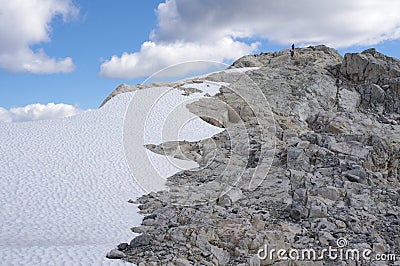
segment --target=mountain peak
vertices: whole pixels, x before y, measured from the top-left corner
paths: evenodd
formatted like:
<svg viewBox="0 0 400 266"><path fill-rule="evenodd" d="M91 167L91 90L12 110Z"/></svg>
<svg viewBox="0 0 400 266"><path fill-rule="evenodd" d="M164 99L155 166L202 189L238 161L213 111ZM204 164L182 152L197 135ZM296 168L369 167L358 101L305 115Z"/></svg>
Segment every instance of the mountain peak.
<svg viewBox="0 0 400 266"><path fill-rule="evenodd" d="M335 49L328 47L324 45L320 45L316 46L312 46L301 48L295 48L294 53L292 58L291 54L291 50L287 49L276 52L270 52L244 56L235 61L232 65L232 67L240 68L245 67L260 67L264 66L277 67L282 67L286 65L300 66L324 66L337 64L341 62L343 58Z"/></svg>

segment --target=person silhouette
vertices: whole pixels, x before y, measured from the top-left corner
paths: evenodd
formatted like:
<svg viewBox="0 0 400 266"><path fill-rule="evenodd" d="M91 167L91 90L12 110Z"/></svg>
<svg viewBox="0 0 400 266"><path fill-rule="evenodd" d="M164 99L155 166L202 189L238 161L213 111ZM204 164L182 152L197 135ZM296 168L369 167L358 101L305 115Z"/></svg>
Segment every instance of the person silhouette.
<svg viewBox="0 0 400 266"><path fill-rule="evenodd" d="M291 47L292 47L292 50L296 49L295 48L294 42Z"/></svg>

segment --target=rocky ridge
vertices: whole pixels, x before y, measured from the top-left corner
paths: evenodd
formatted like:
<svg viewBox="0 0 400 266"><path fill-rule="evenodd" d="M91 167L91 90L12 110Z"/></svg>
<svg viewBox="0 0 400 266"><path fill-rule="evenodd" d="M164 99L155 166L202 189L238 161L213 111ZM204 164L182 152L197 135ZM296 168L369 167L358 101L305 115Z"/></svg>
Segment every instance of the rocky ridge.
<svg viewBox="0 0 400 266"><path fill-rule="evenodd" d="M230 85L221 87L219 94L187 105L188 109L208 122L227 129L213 138L197 142L172 142L147 146L150 150L178 158L187 158L199 162L200 169L180 172L167 180L169 191L154 192L137 199L141 213L146 214L141 226L132 228L139 236L109 253L109 257L120 258L141 265L400 265L400 180L399 171L400 147L400 61L370 49L360 53L346 54L343 59L334 49L323 46L296 49L293 59L288 50L246 56L233 63L232 68L254 67L245 74L227 70L188 82L224 82ZM276 256L264 259L257 255L266 244L271 249L293 249L338 247L337 239L345 239L347 248L372 250L373 254L397 254L396 260L357 262L353 260L341 261L327 258L314 261L288 261ZM109 98L118 93L140 89L140 86L122 85ZM167 86L182 87L179 82Z"/></svg>

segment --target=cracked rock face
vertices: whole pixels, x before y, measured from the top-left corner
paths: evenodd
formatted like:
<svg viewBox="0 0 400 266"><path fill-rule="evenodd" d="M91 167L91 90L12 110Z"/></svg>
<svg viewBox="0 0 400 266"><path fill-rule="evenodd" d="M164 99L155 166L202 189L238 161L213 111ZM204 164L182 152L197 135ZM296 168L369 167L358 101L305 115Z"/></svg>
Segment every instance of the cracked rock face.
<svg viewBox="0 0 400 266"><path fill-rule="evenodd" d="M333 49L323 46L295 49L295 56L291 58L289 50L245 56L234 63L232 67L258 67L247 71L245 75L227 71L212 74L199 79L228 83L217 95L190 104L187 108L200 117L215 117L204 121L226 128L224 132L199 142L173 142L146 146L152 151L172 157L197 161L201 167L195 171L183 171L169 178L167 185L171 190L148 194L138 199L140 211L146 215L141 226L131 229L142 234L132 245L124 245L123 254L117 253L125 260L141 265L287 265L290 263L276 256L261 258L256 254L264 247L286 250L312 248L320 250L329 246L336 247L338 238L345 238L348 248L369 249L374 253L397 254L400 261L400 180L399 171L400 149L400 61L386 56L372 49L342 57ZM355 265L356 261L339 262L327 259L290 265ZM368 265L387 265L369 260ZM122 91L138 89L128 86ZM256 90L262 91L263 98L257 94Z"/></svg>

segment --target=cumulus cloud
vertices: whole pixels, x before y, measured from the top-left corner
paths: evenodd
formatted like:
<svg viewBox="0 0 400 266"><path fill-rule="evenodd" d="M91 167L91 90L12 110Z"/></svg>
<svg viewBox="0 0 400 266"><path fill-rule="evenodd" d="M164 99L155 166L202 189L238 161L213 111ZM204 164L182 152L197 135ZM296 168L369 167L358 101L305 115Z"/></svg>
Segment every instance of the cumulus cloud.
<svg viewBox="0 0 400 266"><path fill-rule="evenodd" d="M76 107L71 105L60 103L61 104L49 103L45 105L37 103L35 104L31 104L24 107L20 107L12 108L10 110L0 107L0 121L7 122L20 122L37 120L41 120L61 118L75 115L80 113L83 111Z"/></svg>
<svg viewBox="0 0 400 266"><path fill-rule="evenodd" d="M125 53L120 56L116 55L102 64L100 74L107 77L116 77L133 78L147 75L180 60L200 59L209 60L229 60L254 51L258 48L255 42L244 42L243 39L260 40L267 40L274 43L288 45L293 42L304 45L315 44L324 44L337 48L348 47L354 45L372 45L387 40L400 39L400 17L397 12L400 8L400 0L356 0L352 1L344 0L331 1L309 0L286 0L276 1L254 0L245 1L239 0L169 0L159 5L156 11L158 22L157 28L150 33L150 41L144 43L139 52ZM224 44L223 40L231 40Z"/></svg>
<svg viewBox="0 0 400 266"><path fill-rule="evenodd" d="M0 107L0 121L7 122L11 122L12 120L8 110L7 110L4 108Z"/></svg>
<svg viewBox="0 0 400 266"><path fill-rule="evenodd" d="M0 67L12 72L49 73L69 72L73 71L75 67L70 57L62 58L51 58L42 50L33 51L30 46L50 41L51 28L49 23L57 16L62 16L64 23L78 14L78 10L70 0L0 0Z"/></svg>
<svg viewBox="0 0 400 266"><path fill-rule="evenodd" d="M263 38L283 44L294 42L309 44L314 43L324 43L339 48L359 44L371 44L390 39L400 38L400 17L398 13L400 2L396 0L385 0L381 1L369 0L359 0L349 1L345 0L329 1L307 0L288 0L274 1L254 0L250 1L228 0L213 1L209 0L171 0L158 6L157 13L159 21L158 26L151 35L152 39L165 41L177 39L191 41L205 35L212 40L216 40L224 36L230 36L234 38L253 37Z"/></svg>
<svg viewBox="0 0 400 266"><path fill-rule="evenodd" d="M140 52L128 54L124 53L121 57L115 56L101 66L101 75L109 77L120 78L128 78L144 76L148 76L152 74L156 71L171 65L182 62L196 60L207 60L220 62L229 59L234 59L244 54L248 54L257 48L258 43L254 43L250 45L237 41L235 41L230 38L224 38L213 44L206 44L191 42L156 43L149 41L142 44ZM181 74L185 74L194 71L203 70L201 69L196 69L196 65L190 65L193 66L185 69L180 68ZM201 67L208 66L204 64L198 64L197 66ZM172 76L178 74L171 72Z"/></svg>

